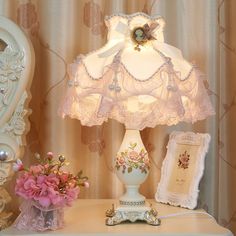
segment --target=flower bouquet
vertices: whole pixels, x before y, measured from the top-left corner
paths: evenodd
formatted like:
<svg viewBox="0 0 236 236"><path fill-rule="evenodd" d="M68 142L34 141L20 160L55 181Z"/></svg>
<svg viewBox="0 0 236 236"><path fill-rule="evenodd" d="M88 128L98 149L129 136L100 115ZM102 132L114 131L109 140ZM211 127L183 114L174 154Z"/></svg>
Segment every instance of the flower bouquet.
<svg viewBox="0 0 236 236"><path fill-rule="evenodd" d="M64 207L70 206L74 200L78 198L80 187L89 187L88 178L83 176L81 170L76 176L63 170L64 166L69 165L65 158L61 155L55 160L52 152L49 152L45 158L43 158L38 154L35 155L39 163L28 168L25 168L20 160L13 164L13 169L16 171L21 171L23 172L16 180L15 192L25 200L20 207L21 212L14 224L15 227L21 230L40 231L51 230L55 230L64 226Z"/></svg>

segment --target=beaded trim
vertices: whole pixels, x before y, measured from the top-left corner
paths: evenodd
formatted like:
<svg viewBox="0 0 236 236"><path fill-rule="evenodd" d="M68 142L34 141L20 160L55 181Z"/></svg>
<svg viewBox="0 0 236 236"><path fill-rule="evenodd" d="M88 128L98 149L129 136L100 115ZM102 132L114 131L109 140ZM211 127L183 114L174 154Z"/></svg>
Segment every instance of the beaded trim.
<svg viewBox="0 0 236 236"><path fill-rule="evenodd" d="M139 12L135 13L128 15L120 13L117 13L107 16L106 15L104 20L107 27L111 26L110 25L110 24L109 20L113 18L114 17L121 17L125 19L127 19L128 26L130 26L130 23L132 19L138 16L140 16L146 18L148 20L153 21L162 20L164 24L163 23L163 28L165 25L165 21L163 17L159 15L150 16L142 12Z"/></svg>
<svg viewBox="0 0 236 236"><path fill-rule="evenodd" d="M163 58L166 62L166 63L170 65L172 64L171 59L170 57L166 57L163 53L154 47L153 47L155 51L159 53L159 55L163 57ZM180 80L183 81L187 79L188 79L188 78L191 74L192 73L194 68L198 68L197 67L196 65L189 63L190 64L191 64L192 67L185 78ZM173 71L176 73L178 73L178 71Z"/></svg>
<svg viewBox="0 0 236 236"><path fill-rule="evenodd" d="M121 62L120 63L123 67L128 75L133 79L137 81L143 83L141 82L145 82L152 79L154 79L152 78L156 76L155 75L159 73L162 68L168 64L167 62L164 62L153 74L146 79L145 80L141 80L133 76L128 70L125 65Z"/></svg>
<svg viewBox="0 0 236 236"><path fill-rule="evenodd" d="M133 76L129 71L125 65L121 61L119 62L120 64L125 70L131 78L139 82L145 82L151 79L154 79L152 78L156 76L155 75L159 73L162 68L167 65L170 65L171 62L169 57L164 56L161 52L155 49L156 51L160 53L161 57L162 55L165 61L153 74L146 79L145 80L141 80ZM84 66L86 73L90 78L91 79L97 81L101 79L105 75L103 75L97 78L93 77L89 72L86 65L85 64L83 60L81 60L77 63L80 64L80 63ZM192 67L187 75L184 79L181 79L182 81L188 79L196 66L192 65ZM177 73L176 70L175 72Z"/></svg>
<svg viewBox="0 0 236 236"><path fill-rule="evenodd" d="M119 201L121 205L132 206L140 206L145 205L145 200L137 202L134 202L124 201L121 200Z"/></svg>
<svg viewBox="0 0 236 236"><path fill-rule="evenodd" d="M105 16L105 21L106 21L114 17L120 17L125 18L129 20L132 18L136 17L137 16L141 16L146 18L150 20L155 20L162 19L164 20L162 16L158 15L150 16L143 12L137 12L132 14L131 14L115 13L111 15L107 16Z"/></svg>

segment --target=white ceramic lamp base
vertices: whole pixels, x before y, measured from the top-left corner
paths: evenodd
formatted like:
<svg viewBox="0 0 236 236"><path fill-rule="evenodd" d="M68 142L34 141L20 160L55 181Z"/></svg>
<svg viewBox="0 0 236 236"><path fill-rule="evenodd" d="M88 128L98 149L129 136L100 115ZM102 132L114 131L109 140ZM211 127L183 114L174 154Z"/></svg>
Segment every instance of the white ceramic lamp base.
<svg viewBox="0 0 236 236"><path fill-rule="evenodd" d="M145 197L139 193L139 189L140 185L145 181L148 175L150 166L148 154L141 139L140 132L137 130L126 130L126 132L119 150L116 157L115 162L115 170L117 175L121 182L125 184L126 191L124 195L120 199L120 204L123 205L128 206L145 205Z"/></svg>
<svg viewBox="0 0 236 236"><path fill-rule="evenodd" d="M155 225L159 225L161 221L157 218L157 214L155 210L146 205L145 197L139 193L139 189L140 185L145 181L148 175L150 166L148 155L141 138L139 130L126 130L125 135L115 160L115 167L116 173L121 182L125 184L126 191L124 195L120 197L119 201L120 205L115 210L113 205L113 208L107 211L106 216L108 217L106 221L106 225L115 225L127 220L133 222L140 220L145 221L149 224Z"/></svg>

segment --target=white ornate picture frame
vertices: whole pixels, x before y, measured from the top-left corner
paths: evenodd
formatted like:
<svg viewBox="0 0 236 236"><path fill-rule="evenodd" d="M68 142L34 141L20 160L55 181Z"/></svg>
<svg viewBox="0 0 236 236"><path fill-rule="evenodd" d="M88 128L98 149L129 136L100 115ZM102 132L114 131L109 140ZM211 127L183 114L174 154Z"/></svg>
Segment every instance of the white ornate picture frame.
<svg viewBox="0 0 236 236"><path fill-rule="evenodd" d="M199 184L204 172L204 167L205 157L208 150L210 139L210 135L201 133L183 132L176 131L171 133L167 147L167 153L162 165L161 174L161 178L157 188L157 191L155 197L156 201L163 203L167 203L171 205L184 207L186 208L193 209L197 206L197 202L199 190Z"/></svg>

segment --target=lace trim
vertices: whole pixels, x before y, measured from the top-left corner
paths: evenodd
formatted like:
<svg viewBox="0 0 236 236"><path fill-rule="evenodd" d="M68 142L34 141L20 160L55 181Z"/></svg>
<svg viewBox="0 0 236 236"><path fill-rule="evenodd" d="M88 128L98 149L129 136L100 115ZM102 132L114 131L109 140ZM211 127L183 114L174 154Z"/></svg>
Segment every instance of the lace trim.
<svg viewBox="0 0 236 236"><path fill-rule="evenodd" d="M123 107L119 106L118 110L114 113L108 113L102 117L98 117L97 109L86 112L86 107L84 107L82 103L78 102L79 110L73 113L69 106L63 109L59 113L59 115L66 116L80 120L82 125L91 126L100 125L104 122L108 122L108 119L113 119L125 125L127 129L136 129L141 130L147 127L153 128L157 125L169 125L167 126L175 125L180 122L194 123L199 120L202 120L211 115L214 115L215 113L209 101L204 101L203 105L192 109L190 108L179 107L178 109L171 114L171 111L164 110L165 103L160 107L156 103L152 109L149 115L142 112L138 112L134 114L131 113L127 114Z"/></svg>

